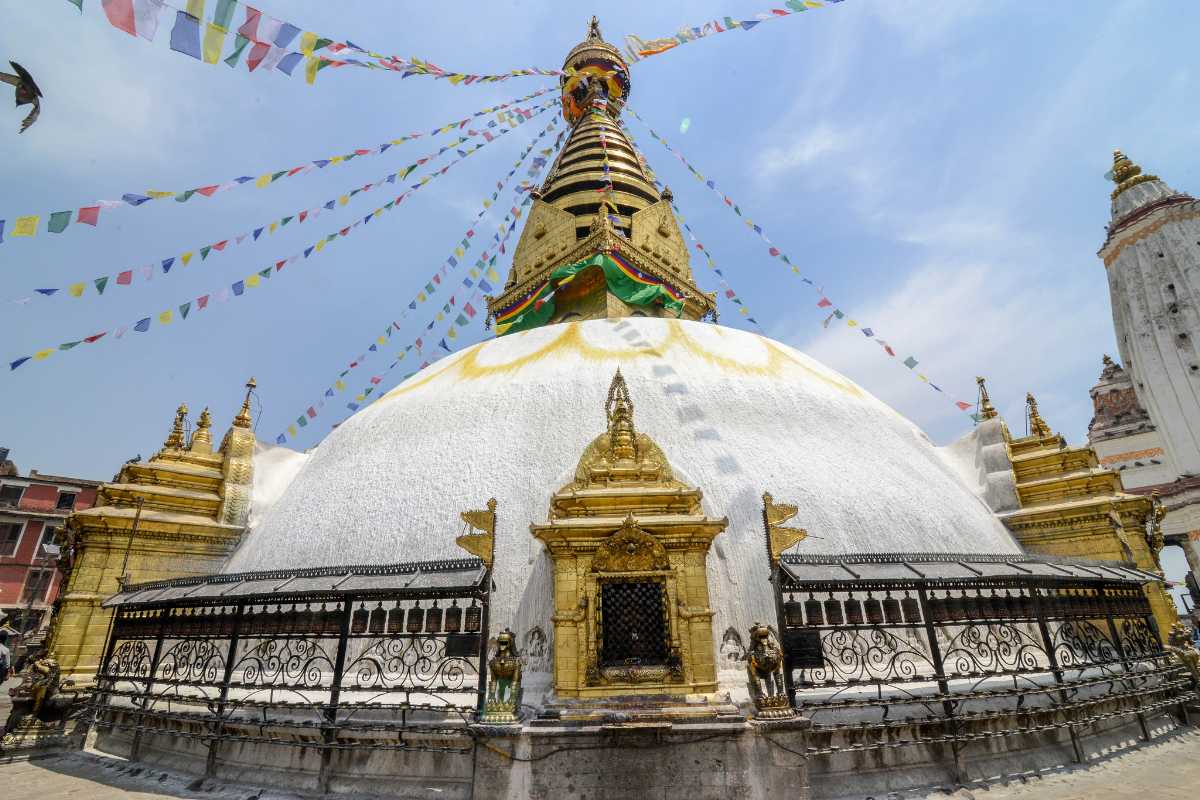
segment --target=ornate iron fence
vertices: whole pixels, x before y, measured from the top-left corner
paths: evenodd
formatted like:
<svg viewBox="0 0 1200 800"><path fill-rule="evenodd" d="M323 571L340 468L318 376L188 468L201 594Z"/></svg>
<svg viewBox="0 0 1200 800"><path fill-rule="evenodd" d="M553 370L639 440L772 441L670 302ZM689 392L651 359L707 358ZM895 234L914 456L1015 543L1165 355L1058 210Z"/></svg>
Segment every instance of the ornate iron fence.
<svg viewBox="0 0 1200 800"><path fill-rule="evenodd" d="M1147 714L1175 706L1186 716L1185 702L1197 696L1193 679L1164 651L1142 584L1157 577L1120 565L1020 556L955 556L891 554L854 557L784 556L778 567L776 585L788 689L794 705L814 721L812 754L945 742L958 746L967 741L1060 728L1068 728L1078 761L1084 759L1078 737L1079 726L1134 714L1148 739Z"/></svg>
<svg viewBox="0 0 1200 800"><path fill-rule="evenodd" d="M114 623L97 681L94 721L99 728L132 732L131 757L136 758L146 732L203 740L213 764L220 741L244 741L334 749L359 747L466 752L472 746L464 728L483 703L490 576L483 561L465 560L218 576L134 586L106 603L115 607Z"/></svg>

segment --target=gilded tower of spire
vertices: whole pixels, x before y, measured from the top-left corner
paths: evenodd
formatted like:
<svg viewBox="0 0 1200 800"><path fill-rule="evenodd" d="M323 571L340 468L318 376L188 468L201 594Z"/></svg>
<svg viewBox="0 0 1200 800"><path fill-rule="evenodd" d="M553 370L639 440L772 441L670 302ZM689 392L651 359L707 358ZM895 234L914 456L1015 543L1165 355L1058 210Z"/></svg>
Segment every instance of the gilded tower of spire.
<svg viewBox="0 0 1200 800"><path fill-rule="evenodd" d="M499 334L557 322L632 316L667 316L698 320L715 314L715 295L701 292L692 274L686 243L667 198L658 192L618 119L631 90L627 65L617 48L603 39L598 21L593 16L585 39L568 53L561 82L562 114L572 129L540 192L536 192L527 223L514 253L512 268L502 294L487 301ZM579 267L591 258L595 263Z"/></svg>

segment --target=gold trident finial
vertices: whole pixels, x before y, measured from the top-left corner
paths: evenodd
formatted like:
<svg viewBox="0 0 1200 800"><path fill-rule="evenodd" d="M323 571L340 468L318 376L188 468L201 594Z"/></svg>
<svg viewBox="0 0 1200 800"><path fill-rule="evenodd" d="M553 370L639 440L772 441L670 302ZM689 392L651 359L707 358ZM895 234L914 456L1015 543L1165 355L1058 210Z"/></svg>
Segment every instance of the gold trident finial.
<svg viewBox="0 0 1200 800"><path fill-rule="evenodd" d="M593 39L603 41L597 16L593 15L588 24L587 39L591 40Z"/></svg>
<svg viewBox="0 0 1200 800"><path fill-rule="evenodd" d="M188 411L186 404L180 404L177 409L171 431L164 444L164 448L182 449L185 444L185 422Z"/></svg>
<svg viewBox="0 0 1200 800"><path fill-rule="evenodd" d="M1027 392L1027 415L1030 433L1040 438L1044 438L1052 436L1052 432L1050 428L1040 415L1038 409L1037 402L1032 393Z"/></svg>
<svg viewBox="0 0 1200 800"><path fill-rule="evenodd" d="M979 415L981 420L989 420L998 416L998 413L992 404L986 387L985 378L977 375L976 380L979 390Z"/></svg>
<svg viewBox="0 0 1200 800"><path fill-rule="evenodd" d="M252 423L250 408L250 400L252 392L256 387L256 380L252 377L245 383L246 391L245 398L240 411L233 423L234 427L246 428L250 428Z"/></svg>

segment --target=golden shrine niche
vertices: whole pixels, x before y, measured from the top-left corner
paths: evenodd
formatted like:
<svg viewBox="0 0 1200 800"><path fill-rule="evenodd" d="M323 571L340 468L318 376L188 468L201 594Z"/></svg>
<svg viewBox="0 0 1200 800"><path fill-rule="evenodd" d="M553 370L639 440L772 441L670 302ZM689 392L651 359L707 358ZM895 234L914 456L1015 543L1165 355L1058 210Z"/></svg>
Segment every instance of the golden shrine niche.
<svg viewBox="0 0 1200 800"><path fill-rule="evenodd" d="M726 528L728 520L707 518L701 508L702 491L677 481L663 452L649 437L634 430L632 401L619 369L610 387L606 406L607 430L588 445L576 469L575 479L553 495L548 523L531 525L531 533L546 545L554 565L554 687L559 697L580 698L635 694L678 694L715 692L717 686L706 561L711 541Z"/></svg>

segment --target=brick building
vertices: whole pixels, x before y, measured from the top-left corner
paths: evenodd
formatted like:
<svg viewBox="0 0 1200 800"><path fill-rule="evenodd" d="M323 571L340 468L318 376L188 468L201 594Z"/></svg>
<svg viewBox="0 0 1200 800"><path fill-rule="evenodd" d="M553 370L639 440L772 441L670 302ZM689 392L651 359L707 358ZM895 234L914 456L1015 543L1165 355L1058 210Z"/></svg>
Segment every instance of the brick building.
<svg viewBox="0 0 1200 800"><path fill-rule="evenodd" d="M58 564L59 550L54 538L73 511L91 507L95 502L99 481L43 474L33 469L27 476L21 476L12 461L8 460L8 448L0 448L0 619L7 626L21 633L37 629L48 624L51 606L57 595L62 577Z"/></svg>

